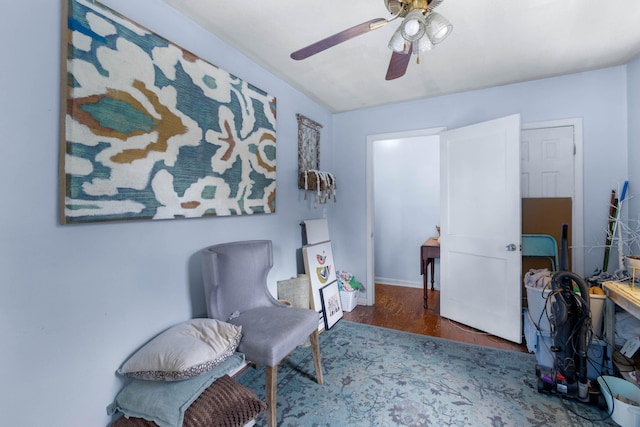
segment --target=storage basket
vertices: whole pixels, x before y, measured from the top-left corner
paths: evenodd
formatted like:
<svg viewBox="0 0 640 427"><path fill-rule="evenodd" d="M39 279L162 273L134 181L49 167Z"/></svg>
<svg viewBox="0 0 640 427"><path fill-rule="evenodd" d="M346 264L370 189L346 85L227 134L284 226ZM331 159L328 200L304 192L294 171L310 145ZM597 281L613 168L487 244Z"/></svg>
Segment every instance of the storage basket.
<svg viewBox="0 0 640 427"><path fill-rule="evenodd" d="M356 291L346 292L348 291L340 291L340 297L343 311L351 312L357 305L357 296L358 292Z"/></svg>
<svg viewBox="0 0 640 427"><path fill-rule="evenodd" d="M290 302L291 306L301 308L310 308L309 297L310 283L308 275L298 275L298 277L285 280L278 281L277 284L278 299Z"/></svg>

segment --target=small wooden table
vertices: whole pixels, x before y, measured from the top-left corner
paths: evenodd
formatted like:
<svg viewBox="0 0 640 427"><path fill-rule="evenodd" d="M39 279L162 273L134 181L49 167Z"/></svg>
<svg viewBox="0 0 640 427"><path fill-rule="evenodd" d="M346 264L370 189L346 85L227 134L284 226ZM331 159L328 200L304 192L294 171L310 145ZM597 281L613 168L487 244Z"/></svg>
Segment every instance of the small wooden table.
<svg viewBox="0 0 640 427"><path fill-rule="evenodd" d="M428 269L430 265L431 281L431 290L434 290L434 279L435 259L440 257L440 245L436 237L431 237L421 245L420 256L421 264L421 274L423 275L424 297L424 308L427 308L428 298L427 292L428 280Z"/></svg>

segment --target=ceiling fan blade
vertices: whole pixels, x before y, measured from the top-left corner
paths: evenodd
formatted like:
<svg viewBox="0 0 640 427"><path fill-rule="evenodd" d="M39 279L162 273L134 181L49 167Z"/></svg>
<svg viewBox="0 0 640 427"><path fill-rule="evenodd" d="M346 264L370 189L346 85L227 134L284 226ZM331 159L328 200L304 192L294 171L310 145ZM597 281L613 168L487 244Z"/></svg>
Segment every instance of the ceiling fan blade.
<svg viewBox="0 0 640 427"><path fill-rule="evenodd" d="M444 1L445 0L431 0L428 4L428 10L431 11L434 9Z"/></svg>
<svg viewBox="0 0 640 427"><path fill-rule="evenodd" d="M292 53L290 57L295 60L302 60L325 50L345 41L349 40L363 34L386 25L390 21L385 19L380 18L371 20L347 29L330 36Z"/></svg>
<svg viewBox="0 0 640 427"><path fill-rule="evenodd" d="M412 46L410 46L408 53L400 53L393 51L385 79L388 80L393 80L403 76L406 72L409 62L412 56Z"/></svg>

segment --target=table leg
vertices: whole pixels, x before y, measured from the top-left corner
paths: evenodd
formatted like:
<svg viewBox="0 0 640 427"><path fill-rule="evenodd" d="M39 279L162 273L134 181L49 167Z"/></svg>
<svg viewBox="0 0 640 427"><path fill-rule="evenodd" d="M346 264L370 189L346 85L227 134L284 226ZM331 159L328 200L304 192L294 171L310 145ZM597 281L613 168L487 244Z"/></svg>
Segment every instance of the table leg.
<svg viewBox="0 0 640 427"><path fill-rule="evenodd" d="M609 345L612 352L614 351L615 347L615 303L609 298L605 299L604 322L604 337Z"/></svg>
<svg viewBox="0 0 640 427"><path fill-rule="evenodd" d="M423 267L422 271L423 279L423 290L424 294L423 299L423 306L426 310L428 303L428 296L427 292L428 288L428 275L429 259L427 259L426 262L423 259Z"/></svg>
<svg viewBox="0 0 640 427"><path fill-rule="evenodd" d="M434 270L435 258L427 258L424 267L423 279L424 297L424 308L426 309L428 306L428 278L429 270L431 273L431 290L434 290Z"/></svg>
<svg viewBox="0 0 640 427"><path fill-rule="evenodd" d="M434 281L435 273L434 275L435 265L435 259L433 258L430 259L431 263L430 267L431 277L431 289L433 292L434 288Z"/></svg>

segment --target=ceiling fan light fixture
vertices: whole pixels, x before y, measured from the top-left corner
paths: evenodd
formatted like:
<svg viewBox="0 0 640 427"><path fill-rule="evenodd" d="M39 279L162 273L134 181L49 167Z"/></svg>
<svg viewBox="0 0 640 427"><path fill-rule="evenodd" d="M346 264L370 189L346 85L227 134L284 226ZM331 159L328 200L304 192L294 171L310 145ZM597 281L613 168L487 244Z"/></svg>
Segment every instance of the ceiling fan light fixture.
<svg viewBox="0 0 640 427"><path fill-rule="evenodd" d="M413 43L413 53L415 54L419 54L417 53L422 52L430 50L434 47L427 35L425 35L417 41Z"/></svg>
<svg viewBox="0 0 640 427"><path fill-rule="evenodd" d="M427 16L425 20L426 24L426 34L430 41L433 45L437 44L441 42L449 36L453 28L452 24L443 16L435 12L430 12Z"/></svg>
<svg viewBox="0 0 640 427"><path fill-rule="evenodd" d="M417 41L424 35L427 30L426 21L422 10L415 9L407 14L400 26L402 36L406 41L411 42Z"/></svg>
<svg viewBox="0 0 640 427"><path fill-rule="evenodd" d="M399 53L408 53L409 45L402 35L400 26L394 33L391 38L388 44L389 49Z"/></svg>

